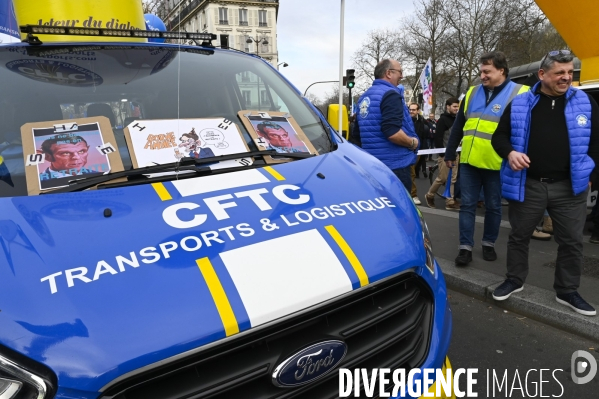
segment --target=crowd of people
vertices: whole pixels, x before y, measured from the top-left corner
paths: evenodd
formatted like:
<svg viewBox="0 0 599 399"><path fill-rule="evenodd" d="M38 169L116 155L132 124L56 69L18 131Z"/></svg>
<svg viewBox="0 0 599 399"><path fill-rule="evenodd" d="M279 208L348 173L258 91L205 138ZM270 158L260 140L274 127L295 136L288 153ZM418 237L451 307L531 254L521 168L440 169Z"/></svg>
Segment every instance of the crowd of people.
<svg viewBox="0 0 599 399"><path fill-rule="evenodd" d="M542 60L538 74L539 82L532 87L514 83L508 78L509 68L505 55L499 50L480 56L480 84L470 87L461 101L456 98L446 99L444 112L437 121L432 113L425 119L416 103L406 103L401 82L403 75L402 65L397 60L385 59L376 66L374 84L358 99L358 110L350 140L386 164L402 183L416 204L420 206L415 181L421 173L426 178L428 153L418 151L434 147L445 151L436 156L438 174L424 198L428 207L435 207L435 196L444 185L445 209L459 212L459 243L455 266L466 267L472 260L472 253L475 249L474 234L477 207L484 204L484 223L481 247L483 260L491 262L498 259L495 246L502 218L502 201L508 200L508 217L511 227L507 249L506 280L493 291L493 298L498 301L506 300L512 294L523 290L528 272L529 243L531 238L548 239L552 232L558 245L554 283L557 302L583 315L594 316L597 311L578 294L582 270L584 225L587 218L587 195L592 183L596 185L595 165L599 165L599 108L593 97L572 86L573 70L573 57L568 50L550 51Z"/></svg>

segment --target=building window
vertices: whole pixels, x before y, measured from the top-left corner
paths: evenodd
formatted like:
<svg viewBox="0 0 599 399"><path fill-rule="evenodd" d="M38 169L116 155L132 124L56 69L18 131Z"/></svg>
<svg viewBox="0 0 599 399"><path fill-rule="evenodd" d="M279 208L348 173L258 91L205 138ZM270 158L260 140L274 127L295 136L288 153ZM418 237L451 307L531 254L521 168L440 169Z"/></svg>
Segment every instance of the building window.
<svg viewBox="0 0 599 399"><path fill-rule="evenodd" d="M246 9L239 9L239 25L244 26L248 26L248 10Z"/></svg>
<svg viewBox="0 0 599 399"><path fill-rule="evenodd" d="M228 9L223 7L220 7L219 10L219 24L224 25L228 25Z"/></svg>
<svg viewBox="0 0 599 399"><path fill-rule="evenodd" d="M250 106L251 104L251 91L247 90L243 90L242 93L246 106Z"/></svg>
<svg viewBox="0 0 599 399"><path fill-rule="evenodd" d="M250 75L248 71L245 71L241 73L241 81L244 82L250 82Z"/></svg>
<svg viewBox="0 0 599 399"><path fill-rule="evenodd" d="M266 104L270 103L269 98L267 95L267 92L264 90L262 90L260 94L261 94L261 102L262 104Z"/></svg>
<svg viewBox="0 0 599 399"><path fill-rule="evenodd" d="M267 11L265 10L259 10L258 12L259 22L259 26L262 27L267 27Z"/></svg>

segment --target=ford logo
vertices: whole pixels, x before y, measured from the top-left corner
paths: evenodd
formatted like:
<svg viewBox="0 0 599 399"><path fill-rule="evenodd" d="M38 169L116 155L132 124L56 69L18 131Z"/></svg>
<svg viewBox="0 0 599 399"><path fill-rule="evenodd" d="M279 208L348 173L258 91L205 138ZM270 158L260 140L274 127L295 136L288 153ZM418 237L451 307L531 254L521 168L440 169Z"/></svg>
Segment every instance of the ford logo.
<svg viewBox="0 0 599 399"><path fill-rule="evenodd" d="M272 375L273 384L280 387L293 387L309 383L323 377L334 369L342 360L345 356L348 348L344 342L336 340L331 340L318 343L304 349L291 356L276 367Z"/></svg>

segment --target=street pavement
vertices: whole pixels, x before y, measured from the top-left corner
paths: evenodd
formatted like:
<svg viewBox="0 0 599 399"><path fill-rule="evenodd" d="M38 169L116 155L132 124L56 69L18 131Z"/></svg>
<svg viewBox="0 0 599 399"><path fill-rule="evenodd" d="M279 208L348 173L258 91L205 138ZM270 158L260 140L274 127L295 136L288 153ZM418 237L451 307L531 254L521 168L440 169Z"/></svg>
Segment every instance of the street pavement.
<svg viewBox="0 0 599 399"><path fill-rule="evenodd" d="M477 382L473 390L481 398L505 398L542 397L587 398L597 397L599 389L599 373L587 384L575 384L572 379L571 357L574 352L584 350L599 362L599 347L598 343L535 321L529 318L498 307L493 304L476 299L449 289L448 298L452 308L453 320L452 338L448 354L454 370L461 368L478 368ZM501 380L507 376L505 385L500 389L493 379L493 373ZM466 379L460 378L458 386L462 392L466 390ZM584 377L584 372L575 376ZM544 370L541 378L540 369Z"/></svg>
<svg viewBox="0 0 599 399"><path fill-rule="evenodd" d="M492 290L505 280L507 243L510 227L507 217L507 206L503 206L502 224L496 244L497 260L493 262L483 261L481 243L483 226L484 208L477 209L477 221L475 229L475 247L473 251L473 261L466 267L455 267L454 260L458 252L459 239L458 222L459 212L445 210L445 200L437 196L435 200L437 209L427 207L424 196L430 186L429 178L421 178L416 180L419 197L422 203L419 207L425 217L431 236L435 256L446 278L448 287L490 302L495 305L590 339L599 342L599 316L590 317L580 315L555 301L555 292L553 288L554 263L557 255L557 244L553 238L549 241L530 240L529 273L523 291L512 295L508 300L499 302L493 300L491 296ZM588 242L590 234L586 229L592 225L589 221L585 227L583 275L579 292L581 296L599 310L599 246Z"/></svg>

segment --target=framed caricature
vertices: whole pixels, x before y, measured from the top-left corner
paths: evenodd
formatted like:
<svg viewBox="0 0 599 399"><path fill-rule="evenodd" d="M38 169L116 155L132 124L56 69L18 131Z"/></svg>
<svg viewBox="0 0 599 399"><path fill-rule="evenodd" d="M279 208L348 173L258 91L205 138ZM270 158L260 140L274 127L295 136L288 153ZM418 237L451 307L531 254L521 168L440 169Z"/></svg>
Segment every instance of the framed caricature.
<svg viewBox="0 0 599 399"><path fill-rule="evenodd" d="M124 170L110 122L106 117L99 116L86 118L30 123L21 126L21 133L24 151L26 180L29 195L34 195L39 193L68 185L69 181L106 174Z"/></svg>
<svg viewBox="0 0 599 399"><path fill-rule="evenodd" d="M237 113L259 150L274 150L279 153L307 153L317 155L318 153L310 141L290 114L281 112L247 111L242 110ZM284 158L273 158L269 156L265 156L266 163L278 163L288 161Z"/></svg>
<svg viewBox="0 0 599 399"><path fill-rule="evenodd" d="M236 124L224 118L208 118L206 119L136 120L128 125L125 130L125 136L130 152L134 168L140 168L157 164L165 164L175 162L185 157L198 158L207 158L215 156L246 152L250 151ZM212 169L251 165L254 160L250 157L218 162L206 165Z"/></svg>

